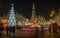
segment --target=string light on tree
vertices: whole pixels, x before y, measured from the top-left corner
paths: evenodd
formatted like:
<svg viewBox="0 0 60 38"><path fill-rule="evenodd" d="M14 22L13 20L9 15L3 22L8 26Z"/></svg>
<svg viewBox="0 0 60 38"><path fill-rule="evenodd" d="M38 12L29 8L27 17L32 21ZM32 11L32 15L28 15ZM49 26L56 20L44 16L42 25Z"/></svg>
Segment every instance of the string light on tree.
<svg viewBox="0 0 60 38"><path fill-rule="evenodd" d="M12 26L16 26L16 20L14 10L13 4L14 5L13 3L10 11L9 20L9 25Z"/></svg>

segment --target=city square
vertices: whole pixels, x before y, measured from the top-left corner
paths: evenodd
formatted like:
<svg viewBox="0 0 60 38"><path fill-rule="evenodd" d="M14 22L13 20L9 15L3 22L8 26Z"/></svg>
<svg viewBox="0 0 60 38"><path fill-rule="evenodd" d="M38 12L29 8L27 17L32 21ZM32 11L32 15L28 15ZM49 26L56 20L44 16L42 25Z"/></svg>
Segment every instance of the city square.
<svg viewBox="0 0 60 38"><path fill-rule="evenodd" d="M58 1L54 1L40 0L0 0L0 38L60 38L60 2Z"/></svg>

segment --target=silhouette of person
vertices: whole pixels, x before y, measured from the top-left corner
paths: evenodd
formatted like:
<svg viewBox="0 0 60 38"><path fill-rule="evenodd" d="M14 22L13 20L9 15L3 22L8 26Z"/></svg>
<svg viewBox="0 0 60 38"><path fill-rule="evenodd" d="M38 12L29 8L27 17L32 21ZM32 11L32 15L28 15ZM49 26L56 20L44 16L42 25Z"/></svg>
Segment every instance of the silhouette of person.
<svg viewBox="0 0 60 38"><path fill-rule="evenodd" d="M12 29L11 31L11 26L9 26L9 33L11 36Z"/></svg>
<svg viewBox="0 0 60 38"><path fill-rule="evenodd" d="M56 23L54 23L53 26L53 32L56 33L57 33L58 28L58 24Z"/></svg>
<svg viewBox="0 0 60 38"><path fill-rule="evenodd" d="M60 34L58 32L58 25L59 24L55 23L53 25L53 34L54 38L59 38L60 36Z"/></svg>
<svg viewBox="0 0 60 38"><path fill-rule="evenodd" d="M15 27L13 25L12 30L13 34L15 34Z"/></svg>
<svg viewBox="0 0 60 38"><path fill-rule="evenodd" d="M8 35L9 27L7 25L6 30L7 35Z"/></svg>

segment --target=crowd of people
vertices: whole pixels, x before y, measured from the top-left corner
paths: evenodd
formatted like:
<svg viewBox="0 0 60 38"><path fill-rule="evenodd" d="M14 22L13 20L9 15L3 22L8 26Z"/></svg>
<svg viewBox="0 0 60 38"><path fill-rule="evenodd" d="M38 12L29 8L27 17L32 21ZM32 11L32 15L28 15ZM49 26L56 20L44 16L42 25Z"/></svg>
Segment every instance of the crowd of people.
<svg viewBox="0 0 60 38"><path fill-rule="evenodd" d="M60 31L60 26L56 23L51 23L48 28L49 32L52 33L50 32L57 33ZM45 28L43 26L40 27L42 32L43 31L44 31ZM39 29L39 28L38 27L38 29ZM36 28L36 30L37 30L37 29Z"/></svg>
<svg viewBox="0 0 60 38"><path fill-rule="evenodd" d="M57 23L51 23L53 24L49 25L49 31L50 33L52 29L54 33L58 33L59 29L60 31L60 25L59 27ZM7 35L12 33L15 34L16 28L15 26L8 26L7 25L6 30ZM40 28L36 28L36 32L38 32L38 29ZM43 27L41 27L41 31L43 31Z"/></svg>
<svg viewBox="0 0 60 38"><path fill-rule="evenodd" d="M7 26L6 29L7 36L9 34L11 34L11 31L14 35L15 33L15 26Z"/></svg>

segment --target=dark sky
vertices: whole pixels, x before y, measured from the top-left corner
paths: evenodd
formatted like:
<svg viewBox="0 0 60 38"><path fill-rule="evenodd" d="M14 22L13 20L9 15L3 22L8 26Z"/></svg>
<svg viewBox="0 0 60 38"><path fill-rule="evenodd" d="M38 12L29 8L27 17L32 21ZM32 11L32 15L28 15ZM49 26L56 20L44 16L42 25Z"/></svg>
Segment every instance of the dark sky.
<svg viewBox="0 0 60 38"><path fill-rule="evenodd" d="M33 1L35 4L36 10L36 14L39 15L41 15L45 17L46 18L50 17L49 16L49 12L52 10L56 10L57 11L60 7L60 1L56 0L56 1L51 0L53 1L49 0L1 0L0 7L1 14L0 15L3 15L5 13L6 15L9 11L11 6L12 1L14 4L15 12L21 13L28 18L32 17L31 16L32 8Z"/></svg>

